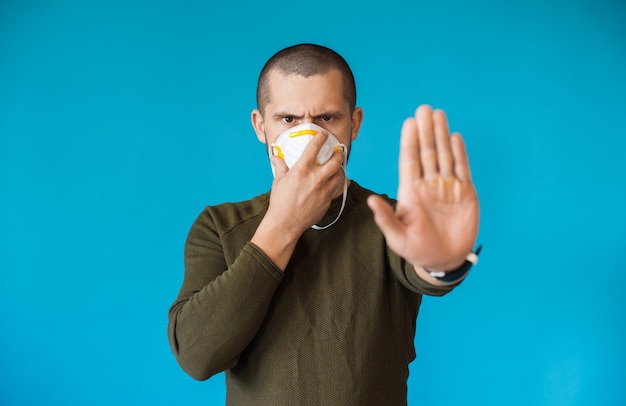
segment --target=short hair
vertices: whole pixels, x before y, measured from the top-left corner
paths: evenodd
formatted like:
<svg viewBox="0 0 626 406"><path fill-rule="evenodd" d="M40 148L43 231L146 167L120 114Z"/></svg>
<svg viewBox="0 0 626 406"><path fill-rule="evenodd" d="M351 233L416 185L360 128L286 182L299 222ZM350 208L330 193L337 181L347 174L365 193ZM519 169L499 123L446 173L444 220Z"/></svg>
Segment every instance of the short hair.
<svg viewBox="0 0 626 406"><path fill-rule="evenodd" d="M343 97L350 107L350 112L354 111L356 104L356 87L353 73L344 58L336 52L326 47L314 44L298 44L284 49L273 55L266 63L260 73L257 86L257 108L263 115L265 107L270 101L269 76L270 72L276 70L285 75L298 75L307 77L318 74L322 75L335 68L341 73L343 80Z"/></svg>

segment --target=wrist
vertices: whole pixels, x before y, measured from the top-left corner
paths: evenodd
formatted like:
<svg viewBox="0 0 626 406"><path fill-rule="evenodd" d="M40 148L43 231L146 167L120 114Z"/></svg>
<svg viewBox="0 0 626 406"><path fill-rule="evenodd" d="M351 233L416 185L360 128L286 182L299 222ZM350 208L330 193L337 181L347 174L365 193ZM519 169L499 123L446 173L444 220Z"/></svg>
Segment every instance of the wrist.
<svg viewBox="0 0 626 406"><path fill-rule="evenodd" d="M284 271L290 259L294 249L300 236L293 233L285 232L273 222L262 220L250 241L255 245L282 271Z"/></svg>
<svg viewBox="0 0 626 406"><path fill-rule="evenodd" d="M439 271L432 269L423 268L429 275L431 277L443 283L453 284L462 281L468 274L472 266L476 265L478 261L478 255L482 249L482 245L477 248L476 252L471 252L467 255L462 264L455 268L447 271Z"/></svg>
<svg viewBox="0 0 626 406"><path fill-rule="evenodd" d="M455 270L460 267L464 264L466 260L466 256L459 259L452 260L445 263L432 266L425 267L423 268L429 272L440 273L446 273Z"/></svg>

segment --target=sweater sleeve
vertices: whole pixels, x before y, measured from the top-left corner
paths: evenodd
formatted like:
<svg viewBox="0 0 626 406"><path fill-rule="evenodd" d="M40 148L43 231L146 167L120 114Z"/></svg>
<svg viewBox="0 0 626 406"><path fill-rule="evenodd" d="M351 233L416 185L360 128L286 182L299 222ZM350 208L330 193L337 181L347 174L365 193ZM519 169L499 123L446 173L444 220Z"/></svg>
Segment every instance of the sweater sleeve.
<svg viewBox="0 0 626 406"><path fill-rule="evenodd" d="M461 281L452 285L442 286L434 285L426 281L417 275L412 265L403 258L393 252L391 249L387 248L388 259L392 270L397 279L408 289L417 293L432 296L442 296L448 293L461 283Z"/></svg>
<svg viewBox="0 0 626 406"><path fill-rule="evenodd" d="M178 297L169 309L168 326L168 335L170 346L181 368L195 379L204 380L217 373L236 365L240 355L256 334L264 319L274 293L283 277L283 273L265 256L263 252L250 242L245 243L238 256L231 265L227 266L220 237L209 217L201 215L191 229L185 247L185 277Z"/></svg>

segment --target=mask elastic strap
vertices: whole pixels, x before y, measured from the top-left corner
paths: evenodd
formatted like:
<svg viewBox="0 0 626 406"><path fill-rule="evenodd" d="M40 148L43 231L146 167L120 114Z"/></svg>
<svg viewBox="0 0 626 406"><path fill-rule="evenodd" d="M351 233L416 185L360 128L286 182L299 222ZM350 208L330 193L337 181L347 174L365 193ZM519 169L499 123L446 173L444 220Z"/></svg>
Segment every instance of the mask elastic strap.
<svg viewBox="0 0 626 406"><path fill-rule="evenodd" d="M323 230L328 228L334 224L338 221L344 209L347 197L348 182L346 168L346 156L345 145L341 144L342 150L344 154L344 161L342 167L344 174L344 181L342 197L342 202L341 207L339 213L335 219L330 223L326 225L322 226L315 225L311 226L312 229L319 230Z"/></svg>

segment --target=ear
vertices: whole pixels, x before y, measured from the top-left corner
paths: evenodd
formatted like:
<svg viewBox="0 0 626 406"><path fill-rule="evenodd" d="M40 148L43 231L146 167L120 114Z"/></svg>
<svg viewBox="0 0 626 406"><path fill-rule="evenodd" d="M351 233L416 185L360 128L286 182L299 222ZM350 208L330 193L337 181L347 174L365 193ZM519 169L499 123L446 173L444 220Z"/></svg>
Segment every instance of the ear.
<svg viewBox="0 0 626 406"><path fill-rule="evenodd" d="M258 139L261 143L266 144L266 139L264 125L263 117L258 109L254 109L251 114L251 122Z"/></svg>
<svg viewBox="0 0 626 406"><path fill-rule="evenodd" d="M357 138L363 118L363 112L362 108L358 107L356 107L353 112L352 115L351 119L352 129L351 140L353 141Z"/></svg>

